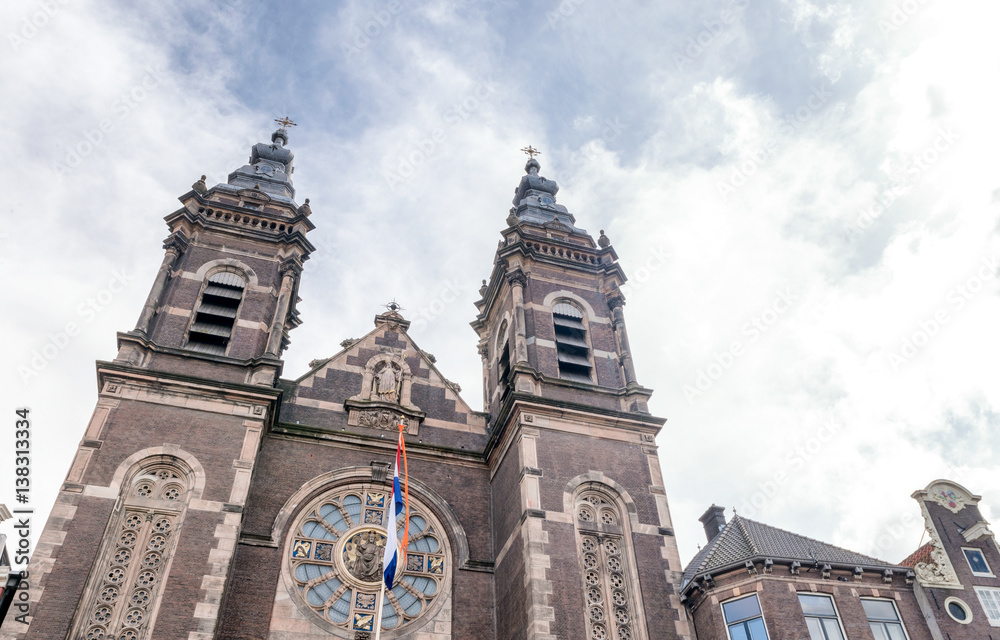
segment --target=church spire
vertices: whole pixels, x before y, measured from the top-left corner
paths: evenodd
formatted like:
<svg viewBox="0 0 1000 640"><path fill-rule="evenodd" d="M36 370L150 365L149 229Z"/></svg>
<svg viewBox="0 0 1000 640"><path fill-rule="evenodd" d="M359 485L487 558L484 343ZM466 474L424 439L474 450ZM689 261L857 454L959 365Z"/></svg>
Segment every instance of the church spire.
<svg viewBox="0 0 1000 640"><path fill-rule="evenodd" d="M287 147L289 140L288 126L296 126L289 118L276 119L280 126L271 136L271 144L261 142L254 145L247 165L239 168L228 176L228 184L233 187L253 189L275 196L293 199L295 194L291 179L294 169L293 165L294 155Z"/></svg>
<svg viewBox="0 0 1000 640"><path fill-rule="evenodd" d="M539 225L558 225L575 234L588 237L586 231L575 226L575 218L566 207L557 203L556 198L559 188L557 183L540 175L541 164L534 156L541 152L528 146L524 151L531 156L524 168L525 173L515 190L510 217L507 222L512 225L516 222Z"/></svg>

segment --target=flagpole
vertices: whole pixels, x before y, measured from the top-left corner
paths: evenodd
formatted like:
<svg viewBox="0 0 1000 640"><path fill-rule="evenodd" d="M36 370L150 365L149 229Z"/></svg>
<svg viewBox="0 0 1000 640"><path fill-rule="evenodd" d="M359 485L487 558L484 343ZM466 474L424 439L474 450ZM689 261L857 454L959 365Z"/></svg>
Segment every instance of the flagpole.
<svg viewBox="0 0 1000 640"><path fill-rule="evenodd" d="M374 640L379 640L381 631L381 620L385 597L385 583L383 579L380 587L378 601L375 618L373 621L373 625L375 632Z"/></svg>

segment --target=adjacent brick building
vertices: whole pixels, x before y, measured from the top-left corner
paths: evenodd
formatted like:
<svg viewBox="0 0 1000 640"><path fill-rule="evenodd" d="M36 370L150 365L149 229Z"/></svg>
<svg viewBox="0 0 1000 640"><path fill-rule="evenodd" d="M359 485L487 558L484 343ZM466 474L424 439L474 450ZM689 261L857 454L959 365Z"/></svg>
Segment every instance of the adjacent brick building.
<svg viewBox="0 0 1000 640"><path fill-rule="evenodd" d="M483 366L484 412L471 408L409 333L409 323L394 305L374 318L374 329L293 378L281 378L289 333L300 322L296 308L303 264L315 250L306 237L313 227L309 202L296 204L287 131L280 129L222 184L209 188L203 178L180 198L183 207L168 216L164 258L134 330L119 333L117 358L97 364L98 402L31 562L31 626L5 625L0 637L42 639L372 638L445 639L694 638L678 593L682 575L654 438L665 421L648 414L649 391L636 381L623 314L623 273L606 235L594 239L556 199L557 185L538 175L538 161L528 161L492 263L473 322ZM410 539L394 588L380 597L380 567L398 423L404 423L410 483Z"/></svg>
<svg viewBox="0 0 1000 640"><path fill-rule="evenodd" d="M1000 566L1000 547L978 509L979 498L949 480L938 480L913 495L921 509L930 541L897 566L735 515L727 524L721 507L713 505L702 517L708 541L684 571L681 594L700 640L1000 640L1000 582L994 569Z"/></svg>

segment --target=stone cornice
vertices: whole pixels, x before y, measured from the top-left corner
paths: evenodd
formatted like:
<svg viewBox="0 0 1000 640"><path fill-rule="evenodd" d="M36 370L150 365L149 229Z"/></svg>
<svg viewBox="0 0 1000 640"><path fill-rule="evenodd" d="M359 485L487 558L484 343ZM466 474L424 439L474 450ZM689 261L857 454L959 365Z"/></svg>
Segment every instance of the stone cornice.
<svg viewBox="0 0 1000 640"><path fill-rule="evenodd" d="M653 441L666 422L665 418L654 417L648 414L632 413L606 409L583 404L552 399L513 391L501 407L488 441L485 447L484 455L488 461L495 457L496 452L503 447L505 438L517 425L516 416L521 413L531 413L563 417L571 415L575 418L583 418L594 425L649 435Z"/></svg>
<svg viewBox="0 0 1000 640"><path fill-rule="evenodd" d="M163 346L156 344L140 333L133 331L117 333L117 346L120 350L124 343L130 342L150 351L163 354L233 366L250 369L266 366L273 367L275 371L275 379L281 375L284 363L281 359L275 356L266 354L259 357L247 359L241 359L177 348Z"/></svg>

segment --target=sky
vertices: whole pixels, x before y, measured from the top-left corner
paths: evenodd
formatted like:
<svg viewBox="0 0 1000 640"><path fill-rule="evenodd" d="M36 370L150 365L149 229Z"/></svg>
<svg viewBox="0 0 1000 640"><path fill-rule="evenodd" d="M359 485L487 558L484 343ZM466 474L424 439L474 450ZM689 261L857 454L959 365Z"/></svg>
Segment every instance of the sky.
<svg viewBox="0 0 1000 640"><path fill-rule="evenodd" d="M481 406L481 365L472 328L480 280L487 277L529 144L541 149L541 174L560 183L559 199L593 235L605 229L628 276L626 316L639 381L655 391L649 409L668 420L657 441L681 557L686 563L705 541L698 518L713 502L757 520L896 563L917 547L924 531L911 493L944 476L981 495L985 518L1000 521L1000 379L994 366L1000 349L1000 180L996 168L1000 5L991 2L750 0L692 2L568 0L504 1L350 0L334 3L229 1L152 3L21 0L0 3L0 134L5 141L0 259L3 413L0 501L14 507L15 410L30 408L33 539L39 534L96 403L95 361L115 358L115 332L132 330L162 258L163 219L203 173L211 186L245 163L252 143L269 139L275 117L290 116L297 200L310 199L316 252L306 265L300 289L302 326L292 332L283 377L292 378L371 329L373 316L395 297L412 323L410 333L475 409Z"/></svg>

